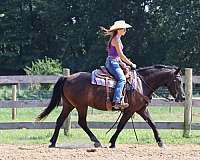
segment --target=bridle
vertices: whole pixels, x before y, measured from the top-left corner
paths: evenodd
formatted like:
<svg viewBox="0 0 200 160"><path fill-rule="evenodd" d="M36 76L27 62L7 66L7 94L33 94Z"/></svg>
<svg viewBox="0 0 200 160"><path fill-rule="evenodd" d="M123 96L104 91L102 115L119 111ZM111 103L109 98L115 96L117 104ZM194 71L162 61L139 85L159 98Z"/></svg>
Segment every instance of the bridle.
<svg viewBox="0 0 200 160"><path fill-rule="evenodd" d="M178 90L178 86L176 81L178 81L176 80L182 76L180 74L174 75L172 72L173 75L168 84L167 83L167 87L171 86L174 81L174 87L176 95L175 96L177 99Z"/></svg>
<svg viewBox="0 0 200 160"><path fill-rule="evenodd" d="M173 101L173 100L167 97L160 94L161 95L157 95L155 92L155 89L148 84L143 78L143 76L142 76L136 71L137 74L141 80L146 86L147 87L153 92L153 96L154 95L157 97L161 97L168 101L168 102ZM168 88L172 83L172 82L177 80L175 79L181 76L179 75L180 74L176 75L173 73L172 72L172 77L167 84ZM175 87L176 97L177 99L177 94L178 90L177 83L175 83Z"/></svg>

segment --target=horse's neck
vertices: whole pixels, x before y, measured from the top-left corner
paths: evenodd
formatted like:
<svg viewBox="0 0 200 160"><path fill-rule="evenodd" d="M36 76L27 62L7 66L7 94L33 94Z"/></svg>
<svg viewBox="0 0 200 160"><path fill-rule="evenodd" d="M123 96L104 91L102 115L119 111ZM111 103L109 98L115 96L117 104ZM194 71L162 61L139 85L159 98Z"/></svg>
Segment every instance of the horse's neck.
<svg viewBox="0 0 200 160"><path fill-rule="evenodd" d="M151 97L154 91L158 89L159 87L164 86L169 79L170 77L170 73L168 72L155 72L157 73L153 73L147 77L145 77L146 84L144 83L143 82L144 93L146 96Z"/></svg>

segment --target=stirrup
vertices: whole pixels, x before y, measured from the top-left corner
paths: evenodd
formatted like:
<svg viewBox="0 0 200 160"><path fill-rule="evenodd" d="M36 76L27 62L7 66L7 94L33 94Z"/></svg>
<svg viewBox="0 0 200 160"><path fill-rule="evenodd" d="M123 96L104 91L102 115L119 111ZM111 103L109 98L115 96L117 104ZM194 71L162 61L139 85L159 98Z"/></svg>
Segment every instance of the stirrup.
<svg viewBox="0 0 200 160"><path fill-rule="evenodd" d="M129 107L129 104L124 102L122 103L121 104L121 109L124 110L124 109Z"/></svg>
<svg viewBox="0 0 200 160"><path fill-rule="evenodd" d="M116 103L113 107L114 109L119 110L123 110L129 106L129 104L124 102L120 102L122 103Z"/></svg>

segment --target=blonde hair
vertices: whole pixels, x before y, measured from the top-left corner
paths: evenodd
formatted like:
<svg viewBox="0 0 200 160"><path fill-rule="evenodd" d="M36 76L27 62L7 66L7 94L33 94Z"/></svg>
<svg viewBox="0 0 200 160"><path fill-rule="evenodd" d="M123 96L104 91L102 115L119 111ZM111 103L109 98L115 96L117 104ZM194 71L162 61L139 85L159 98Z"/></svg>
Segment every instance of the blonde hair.
<svg viewBox="0 0 200 160"><path fill-rule="evenodd" d="M100 30L103 35L106 36L110 36L110 38L108 42L108 47L110 47L111 42L113 38L117 35L117 29L115 30L111 30L110 32L110 30L105 28L105 27L100 26Z"/></svg>

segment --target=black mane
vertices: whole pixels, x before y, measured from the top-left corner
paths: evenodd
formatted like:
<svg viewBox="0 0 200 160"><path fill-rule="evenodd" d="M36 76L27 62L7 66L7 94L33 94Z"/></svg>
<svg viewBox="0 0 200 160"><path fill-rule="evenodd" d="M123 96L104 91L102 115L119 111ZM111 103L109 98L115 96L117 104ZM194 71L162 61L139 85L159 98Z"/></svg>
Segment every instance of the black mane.
<svg viewBox="0 0 200 160"><path fill-rule="evenodd" d="M136 71L141 75L143 76L148 75L150 76L155 73L158 73L158 71L167 72L171 72L172 70L176 70L179 68L173 65L172 66L157 64L155 65L149 66L137 69Z"/></svg>
<svg viewBox="0 0 200 160"><path fill-rule="evenodd" d="M156 64L156 65L149 66L140 68L137 69L138 72L142 72L147 70L156 69L177 69L178 67L173 65L173 66L164 65L160 64Z"/></svg>

